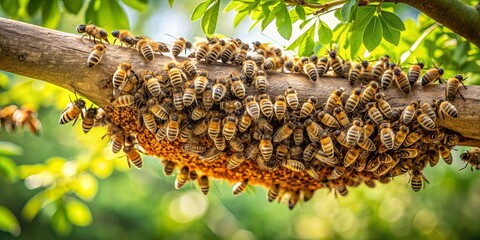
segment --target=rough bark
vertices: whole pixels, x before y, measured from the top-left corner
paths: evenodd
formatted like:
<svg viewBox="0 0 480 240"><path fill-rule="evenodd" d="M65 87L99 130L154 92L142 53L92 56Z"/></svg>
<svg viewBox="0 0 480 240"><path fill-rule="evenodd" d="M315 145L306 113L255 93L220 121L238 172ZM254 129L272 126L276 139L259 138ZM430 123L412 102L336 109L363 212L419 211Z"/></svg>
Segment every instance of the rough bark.
<svg viewBox="0 0 480 240"><path fill-rule="evenodd" d="M105 83L109 81L118 64L125 61L130 62L137 71L161 69L166 62L171 61L170 57L156 55L154 60L150 62L146 61L136 50L114 45L107 45L107 51L100 64L91 69L86 66L86 60L94 44L85 37L82 43L80 34L72 34L44 28L12 20L0 18L0 69L6 71L48 82L78 93L100 106L110 105L109 99L113 90L107 88ZM334 89L341 87L351 89L346 79L334 77L322 77L316 82L309 81L306 76L298 74L277 73L269 72L268 76L270 84L267 93L273 96L283 93L288 84L294 87L299 94L299 98L304 101L310 96L315 96L321 101L325 101ZM480 146L480 128L478 123L480 111L480 86L468 86L467 90L461 91L466 100L465 102L460 98L454 99L453 104L458 108L460 117L456 119L439 120L438 125L459 133L463 136L460 145ZM423 88L417 82L409 95L404 95L396 86L384 91L387 96L392 97L389 101L393 107L402 107L414 100L428 101L444 97L445 85L435 85ZM208 70L211 78L227 76L232 71L240 72L240 67L222 64L207 65L200 62L199 67Z"/></svg>

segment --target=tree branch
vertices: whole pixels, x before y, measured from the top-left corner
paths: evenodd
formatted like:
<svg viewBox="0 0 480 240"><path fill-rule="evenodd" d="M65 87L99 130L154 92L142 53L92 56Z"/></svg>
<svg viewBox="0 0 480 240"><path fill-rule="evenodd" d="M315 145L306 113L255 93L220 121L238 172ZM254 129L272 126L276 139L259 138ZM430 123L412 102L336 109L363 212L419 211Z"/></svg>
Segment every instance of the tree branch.
<svg viewBox="0 0 480 240"><path fill-rule="evenodd" d="M98 105L103 107L110 105L109 99L112 93L112 89L108 87L107 82L111 81L111 76L119 63L126 61L131 63L137 71L161 69L165 63L172 59L156 55L152 62L146 61L136 50L114 45L107 45L106 55L98 65L91 69L86 67L86 60L94 44L86 39L80 42L80 35L61 32L7 19L0 18L0 69L13 73L45 81L79 93ZM458 98L452 102L458 108L460 117L455 119L440 120L438 125L457 132L463 136L460 143L462 145L480 146L480 129L478 125L480 110L480 86L468 86L462 93L466 101ZM275 73L271 72L268 76L270 84L267 93L273 96L283 93L288 84L294 87L299 94L300 101L304 101L310 96L316 96L320 102L324 102L336 87L352 88L345 79L330 77L322 77L316 82L312 82L302 75L296 74ZM394 97L389 101L393 107L402 107L414 100L430 101L444 96L444 85L436 85L423 88L417 82L408 96L404 96L396 86L384 91L387 96ZM221 64L207 65L200 62L199 67L207 70L212 78L223 77L234 71L240 72L240 67Z"/></svg>

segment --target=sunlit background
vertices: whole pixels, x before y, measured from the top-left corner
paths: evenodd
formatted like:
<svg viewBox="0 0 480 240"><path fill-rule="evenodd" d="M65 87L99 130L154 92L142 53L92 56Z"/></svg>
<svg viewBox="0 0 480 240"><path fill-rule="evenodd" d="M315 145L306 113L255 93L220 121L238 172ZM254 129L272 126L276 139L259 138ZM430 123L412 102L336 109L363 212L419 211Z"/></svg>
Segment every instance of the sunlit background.
<svg viewBox="0 0 480 240"><path fill-rule="evenodd" d="M126 160L121 154L113 155L108 145L108 137L101 139L107 130L95 127L88 135L83 134L80 125L58 125L59 112L69 101L69 92L49 84L0 71L0 106L11 104L21 105L30 103L37 107L43 129L40 137L23 130L9 134L0 129L0 239L50 239L62 237L76 239L312 239L389 239L393 238L416 239L461 239L478 237L480 233L480 180L479 172L471 172L469 168L459 171L464 165L458 157L466 149L459 147L453 153L455 162L449 167L442 161L434 169L427 167L424 172L429 181L424 190L416 193L411 190L408 175L395 178L392 183L369 188L363 185L357 188L349 188L349 196L337 198L326 190L317 191L313 199L290 211L284 203L268 203L265 189L257 187L235 198L231 193L231 187L227 182L211 181L211 192L205 197L192 182L180 190L174 190L174 177L165 177L158 159L144 156L144 166L141 170L128 168ZM148 11L142 13L122 5L127 12L132 32L147 35L162 42L173 42L167 34L192 38L203 35L199 22L190 22L190 14L199 1L175 1L172 9L165 0L160 3L150 3ZM220 13L217 32L227 36L239 37L247 41L258 40L288 47L289 42L281 37L272 23L262 34L258 26L249 31L252 21L247 18L234 29L233 24L236 13ZM398 47L385 42L371 55L389 54L397 61L419 36L429 20L422 17L413 9L399 6L396 11L404 20L407 28ZM84 23L84 16L62 13L58 30L74 33L76 25ZM437 50L431 51L421 45L406 62L414 62L416 57L426 59L441 57ZM332 14L321 17L332 28L339 22ZM436 44L436 37L448 30L442 28L425 39ZM21 20L40 25L41 21L39 16ZM296 24L292 35L302 33ZM455 42L444 50L454 50ZM103 28L112 30L108 23ZM449 74L459 70L451 68Z"/></svg>

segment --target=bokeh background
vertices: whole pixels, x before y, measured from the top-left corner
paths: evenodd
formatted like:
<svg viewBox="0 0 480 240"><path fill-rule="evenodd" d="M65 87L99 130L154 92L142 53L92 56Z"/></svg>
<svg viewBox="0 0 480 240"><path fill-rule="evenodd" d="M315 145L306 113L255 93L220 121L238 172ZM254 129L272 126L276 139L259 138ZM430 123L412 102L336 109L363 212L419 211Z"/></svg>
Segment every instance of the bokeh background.
<svg viewBox="0 0 480 240"><path fill-rule="evenodd" d="M459 171L465 165L458 157L466 149L460 146L453 151L454 162L450 167L442 161L434 168L427 167L424 172L429 181L424 190L416 193L411 190L408 175L397 177L389 185L378 185L373 189L362 185L356 188L350 188L348 196L337 198L326 190L317 191L313 199L290 211L285 204L268 203L264 188L249 188L247 192L235 198L231 193L231 187L227 182L211 181L211 192L205 197L192 182L179 190L174 189L174 177L165 177L158 159L144 156L144 166L141 170L128 168L125 157L111 154L104 128L95 128L87 135L83 134L80 124L60 126L58 122L59 114L69 101L70 92L40 81L0 71L0 106L31 104L37 108L43 127L40 137L21 129L8 135L4 129L0 129L0 239L52 239L59 238L82 239L325 239L477 239L480 235L480 177L478 172L471 172L469 168ZM89 19L109 31L122 27L164 42L173 42L172 38L166 35L183 36L193 40L194 36L203 36L199 22L191 22L190 17L194 7L201 1L175 1L172 8L167 1L127 1L105 0L82 1L77 14L73 14L77 7L57 1L22 0L18 1L1 0L0 16L11 18L68 32L75 33L75 27ZM405 61L414 62L416 58L424 59L429 67L433 60L447 69L446 77L461 71L469 76L468 84L477 84L479 79L479 50L444 27L437 27ZM391 8L405 21L406 29L397 48L384 41L373 53L361 52L357 55L363 58L387 53L397 61L433 22L412 8L399 5ZM250 41L258 40L286 47L291 41L284 40L277 32L275 26L268 26L262 34L259 25L250 29L253 21L246 18L233 28L236 12L220 13L216 32ZM332 13L321 17L333 30L338 22ZM302 32L295 23L292 40ZM327 45L317 51L323 54ZM91 3L96 12L89 11ZM229 1L222 1L222 9Z"/></svg>

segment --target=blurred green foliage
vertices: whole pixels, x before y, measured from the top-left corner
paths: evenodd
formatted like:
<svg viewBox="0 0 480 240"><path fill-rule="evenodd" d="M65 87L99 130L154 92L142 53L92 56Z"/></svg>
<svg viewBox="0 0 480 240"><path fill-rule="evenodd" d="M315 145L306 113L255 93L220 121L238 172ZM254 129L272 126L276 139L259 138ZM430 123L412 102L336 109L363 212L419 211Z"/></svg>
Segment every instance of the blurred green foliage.
<svg viewBox="0 0 480 240"><path fill-rule="evenodd" d="M36 106L43 125L41 136L37 137L22 129L10 135L0 129L0 238L47 239L62 237L81 239L146 238L167 239L334 239L344 238L367 239L388 238L421 239L458 239L478 237L480 225L480 180L477 172L456 171L463 166L458 157L464 149L459 147L454 153L455 160L453 166L440 166L424 171L431 183L420 193L413 193L408 184L408 176L397 177L392 183L371 189L364 186L349 190L349 197L337 199L325 190L319 190L311 201L291 211L283 204L267 203L265 190L261 188L238 197L232 197L228 183L213 181L210 195L205 197L191 183L180 191L174 191L173 178L164 177L157 159L144 156L145 161L143 170L128 169L125 158L111 153L106 139L102 139L106 129L94 129L85 136L77 123L74 127L58 125L59 112L68 102L69 92L46 83L0 71L0 106L31 103ZM173 32L188 37L221 33L227 36L237 36L248 41L270 39L279 39L277 35L289 40L287 49L294 50L303 55L314 53L322 54L335 43L342 57L350 58L368 58L388 53L394 60L408 63L421 59L428 65L441 64L446 70L446 77L460 72L469 76L468 84L478 84L480 54L477 47L408 6L383 3L381 7L357 7L354 0L349 0L343 5L324 15L312 15L312 10L301 6L290 6L279 0L243 1L224 1L216 0L196 1L192 5L190 1L104 0L0 0L0 15L64 31L75 32L75 25L91 22L110 30L129 28L135 33L149 35L160 40L165 32ZM266 31L271 38L260 35L260 31ZM197 19L202 28L193 27ZM470 4L474 1L462 1Z"/></svg>

